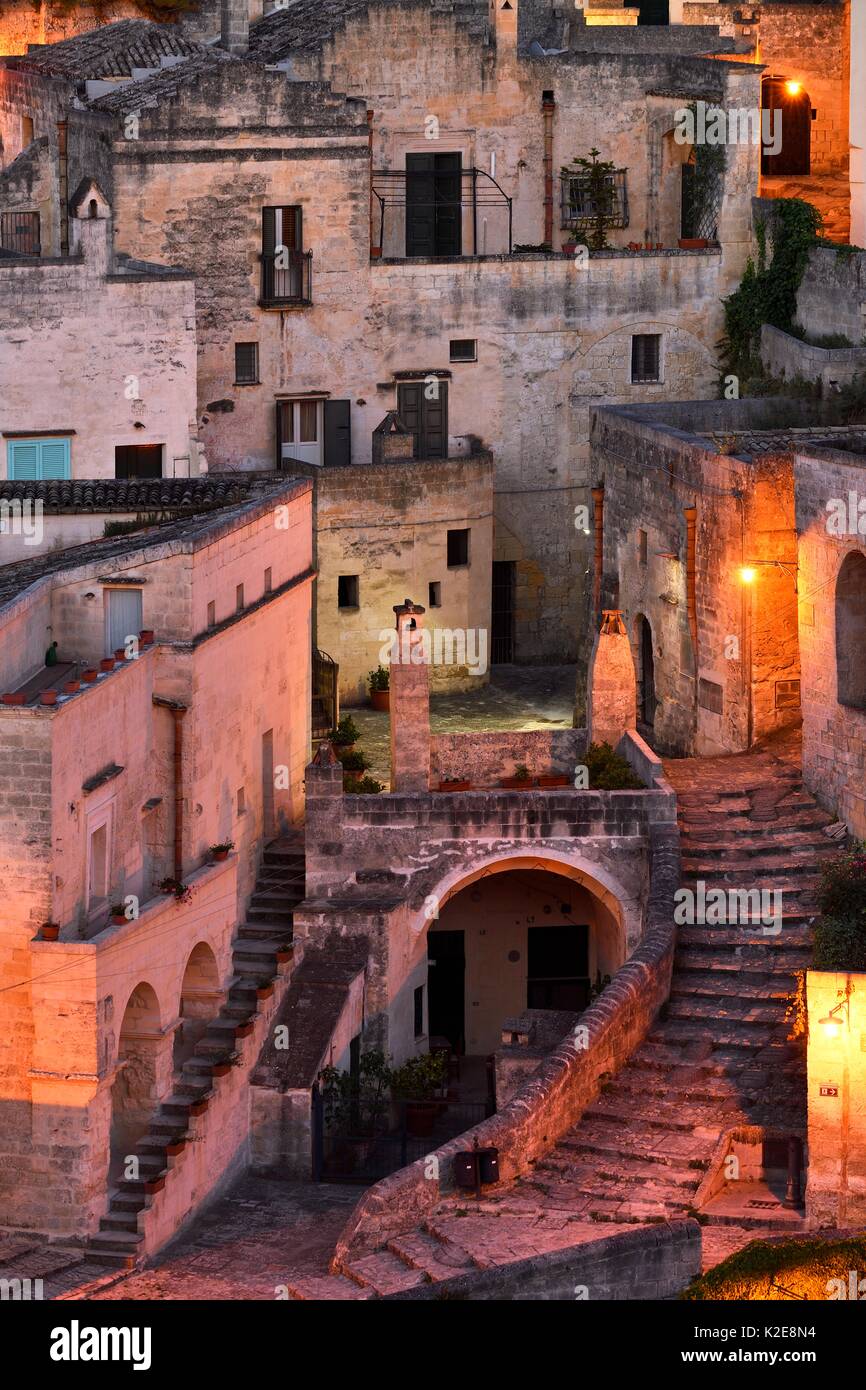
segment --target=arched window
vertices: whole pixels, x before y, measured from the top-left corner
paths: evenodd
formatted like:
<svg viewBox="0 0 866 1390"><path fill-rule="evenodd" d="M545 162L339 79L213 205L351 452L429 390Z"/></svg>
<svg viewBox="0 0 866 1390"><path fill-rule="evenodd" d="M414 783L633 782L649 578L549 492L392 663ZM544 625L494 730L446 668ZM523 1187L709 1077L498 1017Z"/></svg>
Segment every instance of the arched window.
<svg viewBox="0 0 866 1390"><path fill-rule="evenodd" d="M840 568L836 583L835 604L835 629L837 680L837 699L840 704L866 709L866 555L859 552L852 552L847 555Z"/></svg>
<svg viewBox="0 0 866 1390"><path fill-rule="evenodd" d="M765 175L808 175L810 171L811 123L811 101L799 82L770 77L762 80L762 139L761 172ZM764 112L771 112L768 130Z"/></svg>

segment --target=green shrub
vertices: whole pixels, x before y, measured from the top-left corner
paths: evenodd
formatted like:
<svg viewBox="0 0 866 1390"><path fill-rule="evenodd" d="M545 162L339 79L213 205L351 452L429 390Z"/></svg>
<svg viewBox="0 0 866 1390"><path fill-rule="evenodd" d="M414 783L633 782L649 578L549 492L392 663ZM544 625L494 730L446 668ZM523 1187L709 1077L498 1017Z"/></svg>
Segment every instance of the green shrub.
<svg viewBox="0 0 866 1390"><path fill-rule="evenodd" d="M384 784L372 777L363 776L359 778L346 778L344 786L345 791L350 794L377 794L382 792Z"/></svg>
<svg viewBox="0 0 866 1390"><path fill-rule="evenodd" d="M381 665L368 673L368 687L371 693L388 691L390 678L388 669Z"/></svg>
<svg viewBox="0 0 866 1390"><path fill-rule="evenodd" d="M351 717L347 715L340 719L336 728L329 736L331 742L337 748L339 757L339 748L354 744L360 738L360 730Z"/></svg>
<svg viewBox="0 0 866 1390"><path fill-rule="evenodd" d="M432 1098L436 1091L444 1085L447 1079L447 1057L443 1052L421 1054L409 1058L399 1067L392 1071L390 1081L392 1098L418 1101Z"/></svg>
<svg viewBox="0 0 866 1390"><path fill-rule="evenodd" d="M817 900L821 915L814 926L814 968L826 970L866 970L866 845L861 844L833 858L823 866Z"/></svg>
<svg viewBox="0 0 866 1390"><path fill-rule="evenodd" d="M682 1301L758 1300L790 1297L792 1292L800 1298L819 1301L830 1298L829 1281L842 1279L847 1287L849 1269L862 1270L866 1259L866 1238L860 1236L850 1239L832 1241L819 1238L791 1239L771 1244L757 1239L700 1277L679 1295Z"/></svg>
<svg viewBox="0 0 866 1390"><path fill-rule="evenodd" d="M644 783L635 775L627 761L616 753L608 742L598 744L590 744L585 757L585 764L588 770L590 790L611 790L644 789Z"/></svg>
<svg viewBox="0 0 866 1390"><path fill-rule="evenodd" d="M363 772L370 766L370 762L362 751L358 750L347 751L346 749L337 747L336 754L345 772Z"/></svg>

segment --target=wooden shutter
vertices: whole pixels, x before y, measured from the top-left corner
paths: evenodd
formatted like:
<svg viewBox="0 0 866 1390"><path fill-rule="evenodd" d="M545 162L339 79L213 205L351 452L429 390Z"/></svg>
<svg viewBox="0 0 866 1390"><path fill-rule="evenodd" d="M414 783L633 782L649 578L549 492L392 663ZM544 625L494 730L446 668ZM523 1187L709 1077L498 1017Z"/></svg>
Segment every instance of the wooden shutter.
<svg viewBox="0 0 866 1390"><path fill-rule="evenodd" d="M276 209L272 207L263 207L262 212L262 254L266 256L273 256L276 244Z"/></svg>
<svg viewBox="0 0 866 1390"><path fill-rule="evenodd" d="M406 154L406 256L432 257L435 253L435 157L431 154Z"/></svg>
<svg viewBox="0 0 866 1390"><path fill-rule="evenodd" d="M434 184L435 208L435 225L434 234L436 255L460 255L462 250L462 221L461 190L462 156L458 153L443 153L434 156L436 172Z"/></svg>
<svg viewBox="0 0 866 1390"><path fill-rule="evenodd" d="M40 476L39 466L40 462L40 451L38 442L10 441L8 445L9 475L11 479L33 481L38 480Z"/></svg>
<svg viewBox="0 0 866 1390"><path fill-rule="evenodd" d="M421 436L422 426L421 411L422 389L421 385L416 383L405 383L398 385L398 414L400 419L405 426L414 436L414 454L416 458L422 457L421 450Z"/></svg>
<svg viewBox="0 0 866 1390"><path fill-rule="evenodd" d="M438 383L437 399L427 399L422 389L422 457L435 458L447 456L448 435L447 428L447 383L440 379Z"/></svg>
<svg viewBox="0 0 866 1390"><path fill-rule="evenodd" d="M70 467L70 448L68 439L47 439L49 440L9 441L9 455L10 477L18 480L67 479L71 476Z"/></svg>
<svg viewBox="0 0 866 1390"><path fill-rule="evenodd" d="M41 442L41 472L40 476L44 479L65 479L70 477L69 460L69 440L45 440Z"/></svg>
<svg viewBox="0 0 866 1390"><path fill-rule="evenodd" d="M350 405L350 401L338 399L324 401L324 465L329 466L348 466L351 462Z"/></svg>

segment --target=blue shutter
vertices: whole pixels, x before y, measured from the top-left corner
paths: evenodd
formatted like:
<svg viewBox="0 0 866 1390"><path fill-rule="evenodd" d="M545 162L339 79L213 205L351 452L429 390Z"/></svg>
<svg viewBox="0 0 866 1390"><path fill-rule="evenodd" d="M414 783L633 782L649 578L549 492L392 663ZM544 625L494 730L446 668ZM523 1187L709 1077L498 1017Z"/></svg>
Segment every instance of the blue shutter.
<svg viewBox="0 0 866 1390"><path fill-rule="evenodd" d="M38 442L9 441L8 446L9 475L11 479L31 481L39 479L40 451Z"/></svg>
<svg viewBox="0 0 866 1390"><path fill-rule="evenodd" d="M70 477L70 445L68 439L41 441L40 475L42 479L66 479Z"/></svg>
<svg viewBox="0 0 866 1390"><path fill-rule="evenodd" d="M70 455L70 441L65 439L9 441L8 446L9 477L14 480L33 481L44 479L67 479L71 478Z"/></svg>

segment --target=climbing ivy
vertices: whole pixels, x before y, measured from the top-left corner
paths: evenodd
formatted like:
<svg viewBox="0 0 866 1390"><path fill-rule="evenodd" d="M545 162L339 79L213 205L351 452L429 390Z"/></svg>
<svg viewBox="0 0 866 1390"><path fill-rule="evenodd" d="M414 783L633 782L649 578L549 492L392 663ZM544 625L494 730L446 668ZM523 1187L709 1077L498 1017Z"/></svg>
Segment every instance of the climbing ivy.
<svg viewBox="0 0 866 1390"><path fill-rule="evenodd" d="M822 224L821 215L815 207L801 199L780 199L773 200L769 227L772 255L768 262L767 249L768 226L762 222L757 222L755 230L758 251L757 264L749 258L739 287L724 301L725 333L720 345L725 374L734 374L742 381L762 374L759 354L761 327L766 323L789 333L794 323L797 292L811 251L816 244Z"/></svg>

